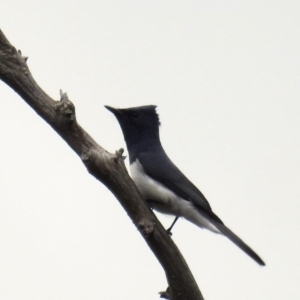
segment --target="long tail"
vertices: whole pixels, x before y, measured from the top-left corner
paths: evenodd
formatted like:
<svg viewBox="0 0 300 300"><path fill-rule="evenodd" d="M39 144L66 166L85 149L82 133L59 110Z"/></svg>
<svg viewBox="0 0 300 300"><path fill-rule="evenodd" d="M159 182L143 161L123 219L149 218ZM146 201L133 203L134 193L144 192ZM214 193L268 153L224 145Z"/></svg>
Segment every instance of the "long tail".
<svg viewBox="0 0 300 300"><path fill-rule="evenodd" d="M264 266L265 264L263 260L246 244L236 235L228 228L223 224L222 223L214 222L213 223L215 227L217 227L218 230L235 244L242 250L258 263L259 265Z"/></svg>

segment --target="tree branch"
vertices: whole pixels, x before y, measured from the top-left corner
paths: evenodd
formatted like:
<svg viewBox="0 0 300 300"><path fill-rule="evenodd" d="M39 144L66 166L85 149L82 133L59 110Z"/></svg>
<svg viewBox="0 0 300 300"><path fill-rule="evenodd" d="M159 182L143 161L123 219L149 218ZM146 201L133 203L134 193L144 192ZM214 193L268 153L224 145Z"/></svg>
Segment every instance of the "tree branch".
<svg viewBox="0 0 300 300"><path fill-rule="evenodd" d="M39 86L35 81L29 70L26 62L27 58L22 56L20 51L17 51L9 42L0 29L0 78L26 101L35 111L41 117L55 130L78 155L90 173L101 182L114 194L129 216L164 269L169 286L168 297L173 300L202 300L203 298L199 289L183 257L174 243L148 206L142 199L135 185L129 176L125 167L122 155L122 148L114 154L109 153L94 141L83 129L76 121L75 108L73 104L68 98L67 94L61 92L61 97L60 101L55 101L48 96Z"/></svg>

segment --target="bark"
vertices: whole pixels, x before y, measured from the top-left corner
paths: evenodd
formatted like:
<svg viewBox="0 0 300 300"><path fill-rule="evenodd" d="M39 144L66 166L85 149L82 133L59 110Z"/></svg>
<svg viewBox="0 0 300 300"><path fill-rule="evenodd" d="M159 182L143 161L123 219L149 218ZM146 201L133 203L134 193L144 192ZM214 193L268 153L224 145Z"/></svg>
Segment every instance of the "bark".
<svg viewBox="0 0 300 300"><path fill-rule="evenodd" d="M73 104L68 98L67 94L61 92L61 97L59 101L53 100L41 89L32 76L26 63L27 59L18 51L13 47L0 30L0 79L13 89L29 105L55 130L78 155L89 172L92 175L105 185L115 196L123 207L162 266L165 272L169 286L167 293L161 295L164 297L168 297L173 300L199 300L204 299L182 255L172 240L168 235L152 211L142 199L135 185L129 176L125 167L122 155L123 151L122 148L114 154L108 152L95 142L92 138L76 121L75 108Z"/></svg>

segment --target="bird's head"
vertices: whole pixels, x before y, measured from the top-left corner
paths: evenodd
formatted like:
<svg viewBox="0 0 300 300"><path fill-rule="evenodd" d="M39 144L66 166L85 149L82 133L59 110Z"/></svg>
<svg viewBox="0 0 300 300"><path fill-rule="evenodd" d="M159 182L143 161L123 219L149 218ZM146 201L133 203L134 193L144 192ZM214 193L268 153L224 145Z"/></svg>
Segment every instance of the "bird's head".
<svg viewBox="0 0 300 300"><path fill-rule="evenodd" d="M114 114L118 121L121 127L124 137L126 143L128 148L132 145L140 142L144 140L154 138L158 138L159 134L159 126L160 124L158 115L156 111L156 105L148 105L146 106L135 107L123 109L119 109L108 106L104 106Z"/></svg>

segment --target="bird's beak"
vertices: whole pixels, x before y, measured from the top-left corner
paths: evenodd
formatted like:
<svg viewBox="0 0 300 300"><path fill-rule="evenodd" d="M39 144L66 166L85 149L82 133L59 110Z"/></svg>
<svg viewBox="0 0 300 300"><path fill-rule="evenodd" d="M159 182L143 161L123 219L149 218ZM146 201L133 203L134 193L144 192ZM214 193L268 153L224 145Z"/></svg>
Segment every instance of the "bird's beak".
<svg viewBox="0 0 300 300"><path fill-rule="evenodd" d="M115 115L117 115L121 113L122 112L118 109L108 106L104 105L106 106L103 106Z"/></svg>

